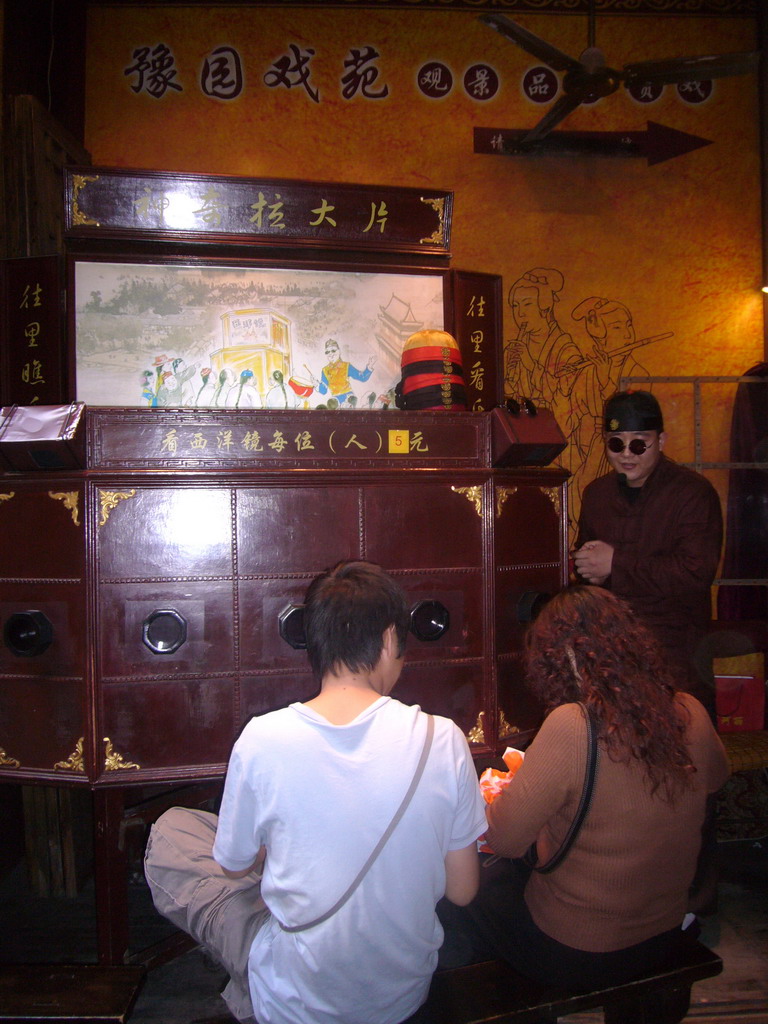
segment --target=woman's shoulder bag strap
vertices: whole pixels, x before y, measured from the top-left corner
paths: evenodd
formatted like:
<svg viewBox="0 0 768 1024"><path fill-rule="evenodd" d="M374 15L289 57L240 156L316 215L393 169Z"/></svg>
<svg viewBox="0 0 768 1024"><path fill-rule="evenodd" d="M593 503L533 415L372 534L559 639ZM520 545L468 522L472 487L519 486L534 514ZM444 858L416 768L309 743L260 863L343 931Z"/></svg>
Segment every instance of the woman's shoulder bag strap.
<svg viewBox="0 0 768 1024"><path fill-rule="evenodd" d="M584 781L580 800L576 813L567 833L560 847L547 862L541 865L533 864L533 869L540 873L549 873L559 866L569 851L586 817L593 793L599 757L596 722L584 703L579 704L586 721L588 746L586 767ZM527 855L535 854L535 843Z"/></svg>
<svg viewBox="0 0 768 1024"><path fill-rule="evenodd" d="M325 921L335 914L349 899L360 884L370 868L375 861L405 812L417 788L426 764L432 743L434 732L434 719L432 715L427 715L427 725L425 738L419 761L409 787L402 801L381 838L354 880L346 891L334 905L328 911L311 921L303 924L292 926L285 926L278 920L281 929L286 932L299 932L313 927Z"/></svg>

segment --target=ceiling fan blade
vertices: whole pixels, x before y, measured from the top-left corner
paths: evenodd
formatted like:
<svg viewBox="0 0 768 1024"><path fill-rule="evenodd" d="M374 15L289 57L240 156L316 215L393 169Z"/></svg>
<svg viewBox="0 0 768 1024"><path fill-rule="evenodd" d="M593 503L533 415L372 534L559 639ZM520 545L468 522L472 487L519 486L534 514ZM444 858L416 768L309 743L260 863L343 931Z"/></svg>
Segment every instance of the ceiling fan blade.
<svg viewBox="0 0 768 1024"><path fill-rule="evenodd" d="M746 52L707 56L702 56L632 63L625 65L622 74L625 83L656 83L660 84L699 81L745 74L755 71L759 65L760 52Z"/></svg>
<svg viewBox="0 0 768 1024"><path fill-rule="evenodd" d="M553 105L536 126L520 140L520 146L524 147L540 140L547 135L574 110L581 104L581 96L574 94L563 94Z"/></svg>
<svg viewBox="0 0 768 1024"><path fill-rule="evenodd" d="M580 68L580 62L502 14L490 13L479 16L479 20L488 25L532 55L541 60L554 70L561 71L566 71Z"/></svg>

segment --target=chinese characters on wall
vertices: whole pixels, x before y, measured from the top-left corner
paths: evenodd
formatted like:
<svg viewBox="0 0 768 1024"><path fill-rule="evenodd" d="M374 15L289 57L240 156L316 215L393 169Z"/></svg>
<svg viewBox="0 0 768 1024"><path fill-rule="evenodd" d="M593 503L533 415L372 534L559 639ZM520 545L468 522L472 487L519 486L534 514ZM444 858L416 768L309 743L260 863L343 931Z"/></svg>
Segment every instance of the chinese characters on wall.
<svg viewBox="0 0 768 1024"><path fill-rule="evenodd" d="M549 103L557 97L560 85L557 75L547 66L538 66L527 69L522 79L522 91L524 96L532 102L539 104ZM680 100L688 104L700 104L711 96L713 89L713 82L709 80L704 81L692 80L678 83L675 87L676 94ZM642 104L650 104L660 99L665 90L665 85L653 82L632 82L626 86L626 90L635 101Z"/></svg>
<svg viewBox="0 0 768 1024"><path fill-rule="evenodd" d="M219 46L206 56L197 72L179 67L172 49L162 42L152 47L139 45L131 54L132 62L123 69L133 92L145 94L156 100L196 87L208 98L225 101L235 100L243 94L246 84L241 53L232 46ZM386 99L391 93L380 64L382 56L374 46L350 47L339 69L339 84L341 97L348 102L358 97L373 101ZM313 103L321 103L321 92L314 75L314 63L321 60L314 48L291 42L283 53L273 59L271 65L262 72L260 85L271 90L300 88ZM432 60L416 70L415 79L419 90L426 98L437 99L447 97L454 89L455 76L446 64ZM463 90L468 97L479 102L490 100L497 94L500 82L497 72L487 64L477 63L466 70L461 80Z"/></svg>
<svg viewBox="0 0 768 1024"><path fill-rule="evenodd" d="M181 68L171 47L161 42L152 47L143 45L135 48L123 73L130 82L131 90L157 100L193 88L215 101L237 100L247 89L242 57L237 48L227 45L218 46L206 55L198 69ZM444 61L427 61L413 72L417 89L426 99L442 99L452 94L458 80L466 97L478 102L490 101L498 94L501 82L498 73L487 63L474 63L459 77ZM340 94L345 101L361 98L374 101L386 99L391 93L386 79L385 58L373 45L350 47L338 70ZM301 89L312 102L319 104L322 99L314 64L323 60L314 48L291 42L261 73L260 85L270 90ZM531 102L541 104L552 102L560 92L560 80L549 66L533 66L524 71L521 81L522 94ZM687 104L699 104L711 97L713 82L692 80L675 85L677 96ZM637 103L646 104L657 102L666 87L655 83L633 83L626 89Z"/></svg>

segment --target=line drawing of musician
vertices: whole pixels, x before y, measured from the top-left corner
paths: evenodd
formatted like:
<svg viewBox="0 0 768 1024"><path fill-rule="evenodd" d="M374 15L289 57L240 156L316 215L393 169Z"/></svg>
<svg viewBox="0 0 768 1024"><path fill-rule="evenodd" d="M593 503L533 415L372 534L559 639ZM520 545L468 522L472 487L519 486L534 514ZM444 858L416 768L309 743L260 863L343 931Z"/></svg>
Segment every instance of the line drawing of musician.
<svg viewBox="0 0 768 1024"><path fill-rule="evenodd" d="M320 395L324 396L330 392L331 396L337 400L340 406L344 405L353 393L350 381L354 380L362 382L366 382L371 376L375 362L375 356L371 355L368 359L364 370L360 370L347 361L342 360L338 342L330 337L325 343L325 355L328 362L323 368L319 382L313 375L312 381Z"/></svg>
<svg viewBox="0 0 768 1024"><path fill-rule="evenodd" d="M535 405L551 409L557 423L567 436L571 428L571 394L577 375L565 372L566 368L582 360L582 354L569 333L563 330L557 319L555 309L564 285L564 275L555 268L536 267L524 273L509 289L508 300L518 332L516 339L505 347L505 393L510 397L531 399ZM567 449L562 460L564 464L568 463Z"/></svg>
<svg viewBox="0 0 768 1024"><path fill-rule="evenodd" d="M605 400L619 390L621 377L650 377L649 371L636 360L634 352L642 346L673 338L673 332L666 332L637 340L632 315L626 304L616 300L593 296L578 302L571 314L574 321L583 322L588 337L581 360L561 372L573 377L571 430L568 437L572 451L571 466L573 477L570 487L572 501L579 503L584 486L608 469L602 441L603 420L602 416Z"/></svg>

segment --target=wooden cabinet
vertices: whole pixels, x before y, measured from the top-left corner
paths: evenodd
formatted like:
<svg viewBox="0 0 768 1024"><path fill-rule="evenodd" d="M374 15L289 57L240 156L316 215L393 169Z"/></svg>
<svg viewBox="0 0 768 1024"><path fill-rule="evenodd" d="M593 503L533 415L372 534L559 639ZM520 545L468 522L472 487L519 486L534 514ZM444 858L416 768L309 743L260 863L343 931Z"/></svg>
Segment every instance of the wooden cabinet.
<svg viewBox="0 0 768 1024"><path fill-rule="evenodd" d="M534 595L555 593L563 584L565 559L565 473L523 464L502 469L492 465L494 423L507 413L348 413L215 413L88 409L85 418L86 464L81 471L6 473L0 486L0 526L5 540L0 557L0 609L6 638L0 650L0 738L2 778L55 780L56 784L131 785L222 776L233 741L249 717L312 695L316 689L303 652L281 637L279 616L292 605L300 605L311 578L340 559L359 558L378 562L399 579L412 603L439 601L450 624L444 634L428 642L411 635L397 697L456 719L478 755L490 755L534 729L539 718L522 687L519 658L523 629ZM170 428L181 443L187 432L215 437L225 426L236 438L260 428L262 436L312 434L314 448L240 457L192 466L177 447L178 469L164 450L160 470L152 465ZM7 625L34 633L33 611L49 623L52 638L41 652L17 649ZM390 430L419 437L422 450L394 455L389 446ZM514 443L499 461L514 461ZM362 447L339 444L352 436Z"/></svg>
<svg viewBox="0 0 768 1024"><path fill-rule="evenodd" d="M0 613L4 641L0 649L0 776L65 778L86 781L78 746L87 732L89 714L86 681L88 657L86 544L82 518L84 482L80 476L3 476L0 482L0 531L3 537L0 552ZM46 647L43 638L38 646L37 634L48 628L54 637ZM78 769L72 770L70 756Z"/></svg>

